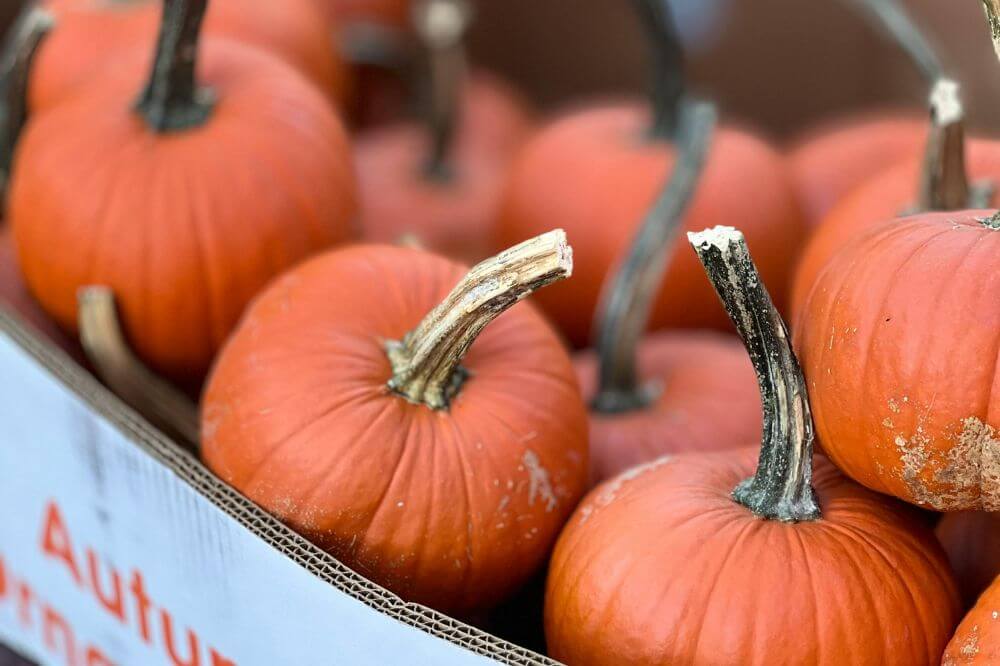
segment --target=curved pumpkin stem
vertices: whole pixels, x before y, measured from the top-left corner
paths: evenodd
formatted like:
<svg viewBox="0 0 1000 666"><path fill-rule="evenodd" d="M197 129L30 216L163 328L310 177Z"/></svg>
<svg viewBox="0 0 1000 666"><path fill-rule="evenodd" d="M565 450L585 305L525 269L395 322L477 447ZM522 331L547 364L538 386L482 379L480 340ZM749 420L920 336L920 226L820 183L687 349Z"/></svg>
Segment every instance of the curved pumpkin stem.
<svg viewBox="0 0 1000 666"><path fill-rule="evenodd" d="M205 124L215 104L210 89L198 87L196 77L197 54L201 27L207 6L207 0L164 0L161 24L150 78L135 105L136 111L143 117L150 128L161 133L184 130Z"/></svg>
<svg viewBox="0 0 1000 666"><path fill-rule="evenodd" d="M686 85L684 74L684 54L673 15L667 0L633 0L636 11L646 31L652 54L652 78L650 86L650 99L653 117L650 136L659 140L674 140L679 130L682 101L685 95Z"/></svg>
<svg viewBox="0 0 1000 666"><path fill-rule="evenodd" d="M708 103L687 103L683 104L678 134L678 158L668 181L633 241L627 255L604 292L595 323L595 336L599 360L599 391L592 405L595 411L606 413L619 413L642 408L655 399L657 388L639 384L637 352L640 340L646 329L652 305L667 267L667 259L678 230L695 191L704 166L717 116L715 108Z"/></svg>
<svg viewBox="0 0 1000 666"><path fill-rule="evenodd" d="M761 518L786 522L797 522L820 519L820 509L811 485L814 433L805 380L790 344L787 329L762 282L750 255L743 234L734 228L721 226L698 233L689 233L688 237L746 346L758 378L764 413L764 427L758 468L754 476L738 485L733 492L733 498Z"/></svg>
<svg viewBox="0 0 1000 666"><path fill-rule="evenodd" d="M125 340L117 314L114 295L109 288L93 286L81 289L78 295L78 325L81 343L87 356L101 378L113 392L136 410L155 426L183 444L193 452L197 452L199 437L198 407L179 391L149 370L134 356Z"/></svg>
<svg viewBox="0 0 1000 666"><path fill-rule="evenodd" d="M25 8L10 30L10 36L0 56L2 64L2 105L0 109L0 199L5 193L16 145L28 115L27 89L29 84L31 65L38 47L55 24L52 15L40 7L32 4Z"/></svg>
<svg viewBox="0 0 1000 666"><path fill-rule="evenodd" d="M935 49L930 44L925 34L899 0L853 0L904 51L926 80L929 85L933 85L943 77L943 67Z"/></svg>
<svg viewBox="0 0 1000 666"><path fill-rule="evenodd" d="M503 312L535 290L570 276L572 271L572 253L563 230L555 230L520 244L476 265L442 302L422 320L420 324L400 341L387 342L386 351L394 371L387 387L412 402L423 404L434 409L445 409L458 391L467 375L460 364L471 345L485 327Z"/></svg>
<svg viewBox="0 0 1000 666"><path fill-rule="evenodd" d="M424 166L424 172L427 177L436 180L449 180L452 175L447 162L458 122L462 82L465 76L467 64L463 40L472 18L472 10L466 0L424 0L414 9L414 25L428 53L428 75L427 97L424 101L426 122L431 135L431 149Z"/></svg>

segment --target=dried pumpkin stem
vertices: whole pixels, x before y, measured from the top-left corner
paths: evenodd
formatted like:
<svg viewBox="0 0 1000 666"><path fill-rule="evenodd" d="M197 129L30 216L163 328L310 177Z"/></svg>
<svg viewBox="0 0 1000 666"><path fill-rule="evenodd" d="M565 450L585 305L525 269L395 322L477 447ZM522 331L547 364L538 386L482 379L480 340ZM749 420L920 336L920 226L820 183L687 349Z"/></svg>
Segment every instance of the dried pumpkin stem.
<svg viewBox="0 0 1000 666"><path fill-rule="evenodd" d="M161 24L150 78L135 105L136 110L154 131L163 133L188 129L205 124L214 106L214 98L210 89L199 87L196 77L197 56L201 26L207 6L207 0L164 0Z"/></svg>
<svg viewBox="0 0 1000 666"><path fill-rule="evenodd" d="M458 122L462 82L465 76L467 64L463 40L472 18L472 9L466 0L424 0L414 9L414 24L427 51L427 81L424 117L431 136L431 147L423 168L425 176L431 179L446 181L453 177L448 162L448 158Z"/></svg>
<svg viewBox="0 0 1000 666"><path fill-rule="evenodd" d="M78 296L78 324L81 342L85 352L101 378L110 389L155 426L195 453L199 442L199 423L197 407L186 396L145 367L131 352L123 334L117 314L114 295L109 288L95 286L81 289Z"/></svg>
<svg viewBox="0 0 1000 666"><path fill-rule="evenodd" d="M595 323L595 337L599 360L599 391L592 405L594 410L603 413L620 413L643 408L655 399L657 388L639 384L637 352L640 340L647 326L653 301L657 293L667 266L667 260L683 218L695 191L704 166L717 116L716 110L711 104L696 102L683 103L678 136L678 156L675 168L632 243L621 265L604 291Z"/></svg>
<svg viewBox="0 0 1000 666"><path fill-rule="evenodd" d="M929 42L926 36L899 0L852 0L870 17L874 19L877 24L908 56L930 85L934 85L943 75L943 67L936 51Z"/></svg>
<svg viewBox="0 0 1000 666"><path fill-rule="evenodd" d="M688 237L745 344L758 378L764 413L762 442L758 468L754 476L738 485L733 492L733 498L760 518L790 522L816 520L822 516L811 483L814 433L804 376L790 345L787 329L760 278L741 232L731 227L720 227L697 233L688 233Z"/></svg>
<svg viewBox="0 0 1000 666"><path fill-rule="evenodd" d="M996 54L1000 59L1000 0L983 0L983 3L991 33L991 37L993 42Z"/></svg>
<svg viewBox="0 0 1000 666"><path fill-rule="evenodd" d="M467 375L459 365L473 342L486 326L507 309L537 289L570 276L572 271L572 251L562 230L555 230L520 244L476 265L445 299L400 341L386 343L386 350L393 372L388 387L412 402L423 404L435 409L446 409Z"/></svg>
<svg viewBox="0 0 1000 666"><path fill-rule="evenodd" d="M966 208L970 201L971 193L965 161L965 116L964 107L959 97L959 85L951 79L940 79L934 86L930 99L930 106L932 122L921 173L920 200L920 210L957 210Z"/></svg>
<svg viewBox="0 0 1000 666"><path fill-rule="evenodd" d="M682 100L685 94L686 85L684 75L684 54L674 18L667 0L633 0L637 12L647 34L652 56L652 79L650 87L650 96L653 118L650 134L652 138L660 140L674 140L679 129Z"/></svg>
<svg viewBox="0 0 1000 666"><path fill-rule="evenodd" d="M2 106L0 110L0 177L0 196L5 192L16 145L28 115L27 89L29 84L31 64L38 47L54 25L54 19L48 12L33 4L26 7L10 30L10 36L4 47L2 55Z"/></svg>

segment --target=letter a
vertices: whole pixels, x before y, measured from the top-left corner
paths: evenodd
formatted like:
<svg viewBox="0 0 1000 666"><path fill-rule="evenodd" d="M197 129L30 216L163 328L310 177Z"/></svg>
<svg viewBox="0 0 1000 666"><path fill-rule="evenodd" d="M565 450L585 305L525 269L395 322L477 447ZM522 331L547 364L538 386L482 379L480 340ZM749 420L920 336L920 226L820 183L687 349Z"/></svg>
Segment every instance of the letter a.
<svg viewBox="0 0 1000 666"><path fill-rule="evenodd" d="M78 585L82 586L83 582L78 565L75 560L69 534L60 511L55 502L51 501L46 505L42 534L41 547L44 554L60 560L67 566L74 580Z"/></svg>

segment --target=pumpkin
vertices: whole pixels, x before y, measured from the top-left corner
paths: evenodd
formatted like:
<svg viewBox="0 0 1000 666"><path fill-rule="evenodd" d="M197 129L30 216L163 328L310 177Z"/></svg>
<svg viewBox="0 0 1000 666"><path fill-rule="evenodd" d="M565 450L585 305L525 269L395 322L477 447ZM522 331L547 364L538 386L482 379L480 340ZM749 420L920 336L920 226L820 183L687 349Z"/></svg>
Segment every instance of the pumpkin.
<svg viewBox="0 0 1000 666"><path fill-rule="evenodd" d="M151 44L154 40L163 3L150 0L46 0L45 7L56 16L57 29L39 52L32 74L29 102L33 110L48 109L80 90L91 80L111 68L124 51ZM330 26L313 0L213 0L205 20L205 30L208 35L226 37L266 50L280 57L304 74L333 100L344 102L350 85L348 69L334 47L330 34Z"/></svg>
<svg viewBox="0 0 1000 666"><path fill-rule="evenodd" d="M656 61L651 108L635 103L598 106L564 115L532 137L515 160L503 195L496 235L499 248L555 224L565 228L573 239L579 263L575 279L538 295L539 304L576 348L592 343L590 330L603 284L677 159L678 102L683 95L680 67L680 48L666 3L661 0L641 0L637 3L650 34ZM758 257L765 278L776 287L775 298L783 303L792 263L807 233L787 169L781 155L753 134L724 126L715 134L703 176L684 223L690 229L700 229L720 219L739 219ZM669 259L669 269L662 283L671 287L660 291L649 320L650 327L729 328L725 313L715 302L694 258L677 249Z"/></svg>
<svg viewBox="0 0 1000 666"><path fill-rule="evenodd" d="M489 608L521 586L544 562L558 531L585 490L587 474L587 419L568 355L547 323L530 304L517 305L486 329L488 323L532 290L569 274L573 263L563 232L551 232L515 247L466 271L461 265L420 250L391 246L362 245L327 253L292 270L260 295L223 351L212 374L202 405L203 458L220 478L352 568L403 597L448 613L468 613Z"/></svg>
<svg viewBox="0 0 1000 666"><path fill-rule="evenodd" d="M76 290L91 283L107 286L118 296L125 332L140 358L157 372L188 386L198 384L250 298L274 275L320 249L349 238L356 205L350 150L342 125L320 93L289 66L268 54L231 42L208 40L195 78L198 26L205 0L169 0L153 73L143 89L146 59L139 51L122 60L122 75L95 82L74 99L31 118L18 145L7 210L26 284L46 309L67 330L76 331Z"/></svg>
<svg viewBox="0 0 1000 666"><path fill-rule="evenodd" d="M529 125L527 106L508 87L487 76L466 77L461 41L468 18L455 0L429 0L417 17L418 29L426 45L430 77L425 87L426 105L424 126L411 123L391 125L360 136L356 150L362 207L361 218L362 235L367 241L391 243L408 234L413 234L429 249L473 263L487 255L498 202L513 147L519 144Z"/></svg>
<svg viewBox="0 0 1000 666"><path fill-rule="evenodd" d="M948 555L956 575L963 598L967 606L972 606L978 597L1000 573L1000 514L981 512L958 512L945 514L936 528L936 533Z"/></svg>
<svg viewBox="0 0 1000 666"><path fill-rule="evenodd" d="M75 357L80 358L78 346L74 340L68 336L51 320L25 287L18 268L10 230L4 227L0 229L0 307L5 307L16 313L26 322L48 339Z"/></svg>
<svg viewBox="0 0 1000 666"><path fill-rule="evenodd" d="M788 157L790 167L806 217L813 224L819 224L838 203L855 189L887 169L904 160L918 157L927 135L926 119L910 111L901 110L864 113L834 120L811 130L792 144ZM943 77L941 64L934 50L899 0L860 0L849 2L902 49L931 86Z"/></svg>
<svg viewBox="0 0 1000 666"><path fill-rule="evenodd" d="M907 213L922 210L956 210L988 207L996 200L994 184L1000 181L1000 141L964 141L963 115L955 83L943 79L936 88L937 94L932 99L933 121L927 155L924 159L901 163L872 179L843 200L818 226L806 247L795 272L792 293L793 322L797 319L819 275L837 252L850 241L882 223Z"/></svg>
<svg viewBox="0 0 1000 666"><path fill-rule="evenodd" d="M796 346L809 382L820 443L835 464L853 479L870 488L937 511L1000 510L1000 397L996 357L1000 334L1000 220L987 210L923 214L884 224L843 247L820 274L804 306L796 333Z"/></svg>
<svg viewBox="0 0 1000 666"><path fill-rule="evenodd" d="M817 225L846 197L861 185L904 160L918 158L928 132L926 117L911 112L875 111L834 119L809 130L792 143L787 157L791 174L806 218L812 225Z"/></svg>
<svg viewBox="0 0 1000 666"><path fill-rule="evenodd" d="M886 664L911 666L937 664L959 615L957 593L943 552L914 509L853 484L822 458L814 458L811 421L805 386L782 322L750 258L744 239L736 229L721 227L691 237L745 344L759 376L765 427L755 473L755 449L666 456L626 472L594 489L577 509L558 541L551 562L545 601L545 630L551 657L573 665L617 663L640 664Z"/></svg>
<svg viewBox="0 0 1000 666"><path fill-rule="evenodd" d="M590 436L592 481L602 481L663 454L728 447L754 441L761 434L760 405L753 369L737 340L729 335L711 331L659 332L643 338L650 307L665 269L665 256L670 249L702 172L715 121L715 110L709 105L689 102L684 105L678 149L681 158L603 292L595 332L596 348L577 354L574 360L584 399L591 405Z"/></svg>
<svg viewBox="0 0 1000 666"><path fill-rule="evenodd" d="M948 647L941 666L987 666L1000 662L1000 580L997 580L982 596L976 605L962 621Z"/></svg>

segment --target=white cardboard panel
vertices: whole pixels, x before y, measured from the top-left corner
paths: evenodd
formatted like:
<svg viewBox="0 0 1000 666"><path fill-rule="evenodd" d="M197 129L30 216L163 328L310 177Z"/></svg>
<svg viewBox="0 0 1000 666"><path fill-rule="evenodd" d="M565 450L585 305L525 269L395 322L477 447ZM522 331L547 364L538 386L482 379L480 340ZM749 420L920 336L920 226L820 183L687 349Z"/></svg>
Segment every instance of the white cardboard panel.
<svg viewBox="0 0 1000 666"><path fill-rule="evenodd" d="M172 470L136 446L0 331L0 640L47 664L90 666L176 663L196 666L304 664L486 664L495 662L383 614L316 577L259 538L176 476ZM95 595L87 558L92 556L104 595L114 598L113 574L120 579L123 620L104 607ZM130 588L138 571L149 607L141 614L141 601ZM169 656L163 611L168 612L176 655ZM77 583L70 564L54 554L69 547L81 581ZM66 630L72 633L72 651L66 655ZM149 641L143 640L142 615L148 626ZM47 550L42 543L47 532L53 542ZM198 643L193 657L190 640Z"/></svg>

